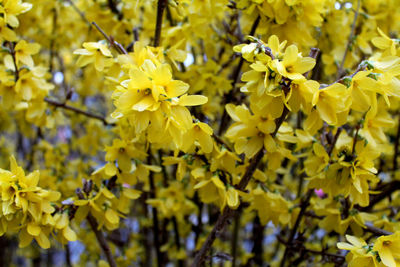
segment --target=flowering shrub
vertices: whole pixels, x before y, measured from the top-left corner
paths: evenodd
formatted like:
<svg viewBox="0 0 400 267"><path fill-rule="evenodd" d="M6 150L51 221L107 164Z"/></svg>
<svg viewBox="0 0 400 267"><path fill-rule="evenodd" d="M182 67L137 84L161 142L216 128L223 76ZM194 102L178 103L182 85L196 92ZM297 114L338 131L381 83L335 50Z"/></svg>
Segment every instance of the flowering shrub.
<svg viewBox="0 0 400 267"><path fill-rule="evenodd" d="M5 265L43 265L45 256L48 265L83 266L205 266L315 266L400 266L400 173L399 169L400 103L400 0L304 0L213 0L0 0L0 37L2 42L0 70L0 256Z"/></svg>

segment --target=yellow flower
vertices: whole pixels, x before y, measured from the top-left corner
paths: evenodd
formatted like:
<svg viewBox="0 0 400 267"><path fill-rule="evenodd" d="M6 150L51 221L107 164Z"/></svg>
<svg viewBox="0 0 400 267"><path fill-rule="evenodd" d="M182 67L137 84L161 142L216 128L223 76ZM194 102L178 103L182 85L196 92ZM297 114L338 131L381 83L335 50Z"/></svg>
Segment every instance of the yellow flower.
<svg viewBox="0 0 400 267"><path fill-rule="evenodd" d="M213 175L211 178L203 180L196 184L194 187L195 190L198 190L200 198L201 198L202 202L207 203L214 203L219 206L221 210L226 206L227 202L227 195L226 188L224 184L217 175ZM237 204L234 192L230 192L230 203L235 206Z"/></svg>
<svg viewBox="0 0 400 267"><path fill-rule="evenodd" d="M15 50L15 54L16 62L19 64L21 62L28 66L29 68L33 68L34 67L34 63L32 57L30 56L38 53L40 49L40 45L36 43L28 43L24 40L20 40L16 45L14 49Z"/></svg>
<svg viewBox="0 0 400 267"><path fill-rule="evenodd" d="M229 103L226 107L228 113L235 122L235 123L231 125L226 134L227 138L234 142L236 152L240 154L245 153L248 158L253 157L258 151L264 147L270 152L276 151L276 145L271 135L275 130L275 121L267 112L267 108L263 110L254 109L258 112L253 116L245 105L235 106Z"/></svg>
<svg viewBox="0 0 400 267"><path fill-rule="evenodd" d="M249 209L256 210L262 224L264 225L271 221L273 222L275 226L282 225L282 226L286 225L290 222L291 218L291 214L289 212L289 203L279 194L269 192L265 192L259 187L254 190L252 190L251 195L253 198L251 202Z"/></svg>
<svg viewBox="0 0 400 267"><path fill-rule="evenodd" d="M20 72L20 76L15 86L15 91L22 99L26 101L30 101L35 99L39 99L41 100L47 95L50 90L54 89L54 85L46 81L45 77L46 69L41 67L35 67L30 70L24 69Z"/></svg>
<svg viewBox="0 0 400 267"><path fill-rule="evenodd" d="M131 143L127 143L126 141L119 139L114 139L112 146L106 146L106 152L105 160L111 162L117 161L118 167L124 172L130 172L133 166L132 161L134 158L138 159L142 159L148 155L144 152L138 149Z"/></svg>
<svg viewBox="0 0 400 267"><path fill-rule="evenodd" d="M400 265L400 232L397 232L393 234L388 236L382 236L377 239L374 244L373 249L373 250L378 252L380 258L385 265L389 267L395 267Z"/></svg>
<svg viewBox="0 0 400 267"><path fill-rule="evenodd" d="M388 51L392 56L396 55L396 46L399 42L390 38L378 27L377 29L381 37L375 37L371 40L374 45L380 49Z"/></svg>
<svg viewBox="0 0 400 267"><path fill-rule="evenodd" d="M281 75L290 79L294 81L298 81L305 80L303 74L312 69L315 65L315 59L308 57L303 57L299 54L297 46L291 45L287 47L283 56L283 60L276 59L273 61L277 70Z"/></svg>
<svg viewBox="0 0 400 267"><path fill-rule="evenodd" d="M78 58L77 64L79 67L83 67L89 64L94 63L96 70L101 72L105 68L110 66L113 62L112 55L110 51L105 44L98 42L91 42L83 44L84 49L78 49L74 51L74 54L80 55L79 60Z"/></svg>
<svg viewBox="0 0 400 267"><path fill-rule="evenodd" d="M335 83L331 85L318 91L318 94L315 95L312 102L313 105L316 105L316 108L321 119L331 125L341 125L344 123L347 116L346 111L348 111L351 103L350 92L343 84Z"/></svg>
<svg viewBox="0 0 400 267"><path fill-rule="evenodd" d="M12 27L17 27L19 26L19 22L16 16L20 14L24 13L28 11L32 8L32 4L24 2L23 4L21 0L3 0L2 2L2 6L0 9L0 14L1 12L4 16L6 23L10 25Z"/></svg>
<svg viewBox="0 0 400 267"><path fill-rule="evenodd" d="M192 129L188 130L184 136L182 150L186 153L189 149L194 143L194 140L198 142L201 148L204 153L208 153L212 152L213 148L213 140L211 136L212 136L213 132L212 128L206 124L201 122L196 122L195 124L194 122Z"/></svg>
<svg viewBox="0 0 400 267"><path fill-rule="evenodd" d="M337 243L337 246L339 249L350 250L346 257L346 261L349 263L349 267L366 266L379 266L378 262L375 255L372 252L367 244L363 239L350 235L346 235L346 238L349 243L341 242Z"/></svg>
<svg viewBox="0 0 400 267"><path fill-rule="evenodd" d="M5 18L0 18L0 38L5 40L8 41L15 41L17 40L17 36L15 32L12 29L8 28L6 23L4 19Z"/></svg>

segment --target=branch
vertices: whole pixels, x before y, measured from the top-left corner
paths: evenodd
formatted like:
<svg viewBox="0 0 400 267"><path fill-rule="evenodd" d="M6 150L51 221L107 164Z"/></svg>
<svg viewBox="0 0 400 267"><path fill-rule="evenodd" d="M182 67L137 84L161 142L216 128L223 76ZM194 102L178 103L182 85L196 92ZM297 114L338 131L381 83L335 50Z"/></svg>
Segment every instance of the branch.
<svg viewBox="0 0 400 267"><path fill-rule="evenodd" d="M218 236L223 230L231 216L233 215L234 211L228 207L225 207L222 214L220 214L214 227L199 251L196 255L193 263L192 267L200 266L204 261L206 257L207 252L211 249L213 243ZM250 160L250 163L238 185L234 186L237 190L244 191L248 184L256 169L266 152L263 148ZM285 105L284 109L280 117L275 120L275 124L276 126L275 130L271 135L273 139L276 135L280 127L286 118L289 112L289 111ZM283 90L286 96L288 93L291 85L291 81L289 80L283 83ZM319 50L317 49L312 49L310 53L311 56L316 57L318 56ZM311 190L307 196L305 205L303 213L308 205L309 199L311 196L312 192ZM258 17L252 27L252 31L256 29L260 18ZM303 215L300 213L298 219L300 220ZM264 51L267 53L269 52L266 50ZM239 68L239 72L237 75L241 72ZM295 231L298 226L293 230ZM235 78L238 79L238 76ZM223 111L226 112L226 109Z"/></svg>
<svg viewBox="0 0 400 267"><path fill-rule="evenodd" d="M227 143L222 139L218 136L214 134L212 136L217 143L224 146L227 150L228 148L228 151L232 152L233 151Z"/></svg>
<svg viewBox="0 0 400 267"><path fill-rule="evenodd" d="M158 217L157 210L154 206L150 209L152 210L153 228L153 239L156 251L157 262L157 266L162 266L162 257L161 246L159 238L160 235L159 230L159 221ZM154 173L150 170L149 176L150 194L150 198L155 199L156 197L156 190L154 180ZM152 159L151 148L149 145L148 151L147 164L151 165L152 163Z"/></svg>
<svg viewBox="0 0 400 267"><path fill-rule="evenodd" d="M73 2L72 0L64 0L67 1L69 3L80 16L85 23L88 24L89 28L91 25L91 24L87 18L86 17L84 13L80 10L79 9Z"/></svg>
<svg viewBox="0 0 400 267"><path fill-rule="evenodd" d="M346 80L344 79L352 78L359 72L365 70L367 66L366 65L364 61L360 63L355 71L350 75L344 76L338 79L334 82L328 85L326 84L322 84L320 85L320 89L325 88L332 85L336 83L342 83Z"/></svg>
<svg viewBox="0 0 400 267"><path fill-rule="evenodd" d="M335 254L327 252L325 251L328 249L324 249L321 251L311 249L307 249L307 248L303 246L300 248L296 248L307 253L313 254L320 255L323 257L327 257L332 258L335 263L338 258L341 261L339 262L344 262L345 258L345 256L339 254ZM278 241L287 247L292 245L284 241L281 236L278 235L276 236Z"/></svg>
<svg viewBox="0 0 400 267"><path fill-rule="evenodd" d="M285 266L286 261L289 257L289 253L291 249L292 244L298 228L303 217L304 216L313 192L312 190L309 190L302 200L300 206L301 210L297 217L294 225L290 233L284 253L280 265L281 267Z"/></svg>
<svg viewBox="0 0 400 267"><path fill-rule="evenodd" d="M390 235L394 234L390 232L376 227L369 223L365 223L366 228L365 230L374 234L378 236L386 235Z"/></svg>
<svg viewBox="0 0 400 267"><path fill-rule="evenodd" d="M86 218L88 221L90 225L92 230L95 234L97 240L106 257L110 267L117 267L117 265L113 256L110 248L103 234L99 229L98 224L96 220L92 215L90 211ZM89 193L91 189L91 185L87 184L89 183L84 182L84 185L83 190L79 187L76 191L76 193L79 199L85 199L83 192L84 193Z"/></svg>
<svg viewBox="0 0 400 267"><path fill-rule="evenodd" d="M233 214L235 210L230 209L229 207L225 207L221 215L220 214L214 227L199 251L196 255L192 267L196 267L201 266L205 259L206 259L206 255L211 248L214 241L224 229L228 221ZM245 173L239 183L236 187L236 189L242 191L246 188L258 165L262 159L265 154L265 150L261 149L250 161ZM281 117L276 120L276 127L275 131L270 135L274 138L278 131L278 130L289 112L287 108L285 107L281 116Z"/></svg>
<svg viewBox="0 0 400 267"><path fill-rule="evenodd" d="M96 22L92 22L92 25L106 38L109 43L110 46L115 48L120 54L128 54L128 53L122 45L116 41L114 39L111 35L107 35Z"/></svg>
<svg viewBox="0 0 400 267"><path fill-rule="evenodd" d="M330 146L328 151L327 152L327 153L330 157L336 144L341 132L342 132L343 128L341 127L338 128L333 140L331 145Z"/></svg>
<svg viewBox="0 0 400 267"><path fill-rule="evenodd" d="M357 209L360 211L369 212L375 205L387 197L388 197L394 192L398 190L400 190L400 182L399 180L395 180L386 184L382 184L375 189L375 191L380 191L382 192L376 195L372 195L371 198L369 205L365 207L361 207Z"/></svg>
<svg viewBox="0 0 400 267"><path fill-rule="evenodd" d="M342 59L341 64L338 69L337 74L337 80L340 77L343 70L344 63L346 58L355 34L355 30L356 24L360 9L361 4L361 0L358 0L357 3L357 10L355 11L354 18L351 29L351 32L349 36L345 51Z"/></svg>
<svg viewBox="0 0 400 267"><path fill-rule="evenodd" d="M110 266L111 267L117 267L117 265L113 256L110 248L102 232L98 229L98 225L95 218L89 213L87 217L87 219L90 225L92 230L95 234L99 244L103 251L106 256L108 262Z"/></svg>
<svg viewBox="0 0 400 267"><path fill-rule="evenodd" d="M61 108L72 111L79 114L83 115L87 117L99 120L105 125L108 126L115 126L115 123L108 123L106 119L100 115L97 115L80 109L69 105L65 103L61 103L54 100L48 98L44 98L44 101L51 105L52 105L57 108Z"/></svg>
<svg viewBox="0 0 400 267"><path fill-rule="evenodd" d="M15 80L15 82L17 82L19 78L19 71L16 60L15 49L14 44L12 42L8 42L9 47L10 49L10 53L12 57L15 70L14 74Z"/></svg>
<svg viewBox="0 0 400 267"><path fill-rule="evenodd" d="M161 32L162 28L163 14L165 9L167 5L167 0L158 0L157 9L157 15L155 32L154 39L154 47L156 47L160 46Z"/></svg>
<svg viewBox="0 0 400 267"><path fill-rule="evenodd" d="M172 218L174 233L175 238L175 242L178 252L181 248L181 243L180 238L179 229L177 221L176 216L173 216ZM178 260L178 265L179 267L183 267L184 265L184 261L181 259Z"/></svg>
<svg viewBox="0 0 400 267"><path fill-rule="evenodd" d="M397 133L394 145L394 149L393 164L393 171L396 171L398 166L397 159L399 152L400 134L400 117L399 115L398 126Z"/></svg>

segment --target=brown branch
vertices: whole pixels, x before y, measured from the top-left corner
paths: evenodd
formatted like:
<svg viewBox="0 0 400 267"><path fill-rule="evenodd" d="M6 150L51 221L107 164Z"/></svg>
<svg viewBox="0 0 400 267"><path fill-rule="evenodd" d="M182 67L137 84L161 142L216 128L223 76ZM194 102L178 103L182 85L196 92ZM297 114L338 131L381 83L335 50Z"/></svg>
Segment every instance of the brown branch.
<svg viewBox="0 0 400 267"><path fill-rule="evenodd" d="M17 82L19 78L19 71L16 60L16 54L14 44L12 42L8 42L9 47L11 56L12 56L14 68L15 68L14 76L15 78L15 82Z"/></svg>
<svg viewBox="0 0 400 267"><path fill-rule="evenodd" d="M309 57L314 58L316 61L320 53L320 49L316 48L311 48L309 55ZM308 78L310 73L311 73L311 70L305 73L304 74L305 77Z"/></svg>
<svg viewBox="0 0 400 267"><path fill-rule="evenodd" d="M307 248L303 246L300 248L298 248L302 251L312 254L320 255L324 257L329 257L333 259L340 259L341 263L342 262L345 260L345 256L339 254L335 254L327 252L325 251L328 249L324 249L321 251L311 249L307 249ZM281 236L277 235L277 239L279 242L287 247L290 246L292 246L293 245L286 242L285 242Z"/></svg>
<svg viewBox="0 0 400 267"><path fill-rule="evenodd" d="M117 265L113 256L110 248L102 232L98 229L98 225L95 218L89 213L87 217L87 219L90 225L92 230L95 234L99 244L103 251L105 255L110 266L111 267L117 267Z"/></svg>
<svg viewBox="0 0 400 267"><path fill-rule="evenodd" d="M70 246L68 242L65 246L65 259L67 267L72 267L71 256Z"/></svg>
<svg viewBox="0 0 400 267"><path fill-rule="evenodd" d="M122 45L116 41L114 39L111 35L107 35L96 22L92 22L92 24L107 40L110 46L114 48L119 52L117 53L124 54L128 54L128 53Z"/></svg>
<svg viewBox="0 0 400 267"><path fill-rule="evenodd" d="M360 129L360 125L358 123L356 126L356 131L353 138L352 150L351 154L352 152L352 155L354 155L357 141L358 135Z"/></svg>
<svg viewBox="0 0 400 267"><path fill-rule="evenodd" d="M382 184L376 188L375 187L375 191L381 191L381 193L374 195L371 196L370 202L368 206L358 208L359 211L369 212L375 205L387 197L388 197L394 192L398 190L400 190L400 180L396 180L385 184Z"/></svg>
<svg viewBox="0 0 400 267"><path fill-rule="evenodd" d="M344 76L338 79L332 83L330 84L322 84L320 85L320 89L325 88L332 85L336 83L343 83L346 79L350 79L354 77L358 72L365 70L367 66L366 65L364 61L360 63L355 71L350 75Z"/></svg>
<svg viewBox="0 0 400 267"><path fill-rule="evenodd" d="M365 223L366 228L365 230L374 234L377 236L387 235L391 235L394 234L390 232L376 227L369 223Z"/></svg>
<svg viewBox="0 0 400 267"><path fill-rule="evenodd" d="M161 35L163 18L164 11L167 5L167 0L158 0L157 7L157 15L155 32L154 37L154 47L156 47L160 46Z"/></svg>
<svg viewBox="0 0 400 267"><path fill-rule="evenodd" d="M241 209L240 211L239 209L239 211L235 213L234 220L233 239L232 237L231 246L232 264L232 266L236 266L237 256L238 241L240 226ZM240 206L239 208L240 209Z"/></svg>
<svg viewBox="0 0 400 267"><path fill-rule="evenodd" d="M86 218L90 224L91 228L94 233L99 244L105 255L110 266L111 267L117 267L117 265L113 256L110 248L103 234L99 229L98 224L96 220L92 215L90 211ZM76 193L79 199L85 199L84 194L84 193L88 194L88 191L85 185L87 184L85 180L84 182L84 186L83 190L79 187L76 191ZM89 192L91 189L90 187Z"/></svg>
<svg viewBox="0 0 400 267"><path fill-rule="evenodd" d="M338 128L333 140L331 145L330 146L328 151L327 152L328 155L331 156L333 150L336 144L341 132L342 132L343 128L341 127Z"/></svg>
<svg viewBox="0 0 400 267"><path fill-rule="evenodd" d="M214 227L203 244L200 250L196 255L192 267L201 266L205 259L206 259L206 255L211 248L214 241L220 234L224 229L228 221L234 213L235 210L230 209L229 207L225 207L221 215L220 214ZM235 188L242 191L246 188L258 165L262 159L265 154L265 150L261 149L250 161L245 173L239 183ZM281 117L276 120L276 128L271 137L275 137L280 127L287 115L288 111L286 106L281 116Z"/></svg>
<svg viewBox="0 0 400 267"><path fill-rule="evenodd" d="M51 105L52 105L57 108L61 108L63 109L72 111L78 114L80 114L90 118L96 119L101 121L104 125L111 126L115 126L115 124L113 123L108 123L106 119L103 116L94 114L69 105L65 103L58 102L54 100L48 98L44 98L44 101Z"/></svg>
<svg viewBox="0 0 400 267"><path fill-rule="evenodd" d="M212 136L217 143L224 146L225 147L231 152L233 151L227 143L222 139L218 136L214 134Z"/></svg>
<svg viewBox="0 0 400 267"><path fill-rule="evenodd" d="M88 24L89 28L91 25L91 24L87 18L86 17L84 13L74 4L72 0L64 0L67 1L69 3L80 16L85 23Z"/></svg>
<svg viewBox="0 0 400 267"><path fill-rule="evenodd" d="M400 134L400 115L398 121L398 126L397 133L394 145L394 152L392 168L393 171L396 171L398 166L397 159L399 152Z"/></svg>
<svg viewBox="0 0 400 267"><path fill-rule="evenodd" d="M280 267L284 267L286 261L289 257L289 252L291 251L291 247L293 242L299 226L302 219L305 214L306 210L309 205L310 200L313 192L312 190L309 190L302 200L300 205L300 209L301 209L297 217L294 225L290 233L287 243L288 244L285 249L280 265Z"/></svg>
<svg viewBox="0 0 400 267"><path fill-rule="evenodd" d="M173 216L172 219L173 226L174 232L175 242L178 252L181 248L181 245L179 229L177 221L176 216ZM178 261L178 265L179 267L183 267L185 265L183 260L179 259Z"/></svg>
<svg viewBox="0 0 400 267"><path fill-rule="evenodd" d="M157 266L163 266L162 257L161 246L159 236L160 236L159 225L159 221L156 207L152 207L153 230L153 239L156 251L157 262ZM156 190L154 180L154 173L150 170L149 177L150 193L149 191L150 198L155 199L156 197ZM151 165L152 163L152 157L151 148L149 145L148 151L147 164Z"/></svg>
<svg viewBox="0 0 400 267"><path fill-rule="evenodd" d="M228 219L230 219L234 212L235 211L229 208L230 207L225 207L222 213L218 218L216 223L210 234L208 236L205 242L202 246L199 252L196 255L192 267L199 266L203 263L206 258L206 254L211 248L214 241L218 236L224 229L227 223ZM240 181L238 185L234 186L237 190L244 191L247 186L257 167L260 162L265 154L265 150L261 149L250 161L245 173ZM289 112L286 105L280 117L275 120L276 127L274 132L271 135L274 139L280 127L286 118ZM285 94L287 94L291 85L291 81L288 79L287 83L283 82L283 90ZM309 203L309 199L311 196L312 192L307 194L306 201L303 213L305 212L305 210ZM312 50L311 52L313 56L318 56L318 50ZM300 213L298 219L300 220L303 215L304 214ZM257 26L253 24L254 32ZM296 231L298 226L292 230Z"/></svg>
<svg viewBox="0 0 400 267"><path fill-rule="evenodd" d="M351 32L349 36L345 51L340 65L337 72L337 80L340 77L343 70L343 68L348 52L350 49L355 33L356 24L360 9L361 4L361 0L358 0L357 3L357 10L355 11L354 18L351 29Z"/></svg>

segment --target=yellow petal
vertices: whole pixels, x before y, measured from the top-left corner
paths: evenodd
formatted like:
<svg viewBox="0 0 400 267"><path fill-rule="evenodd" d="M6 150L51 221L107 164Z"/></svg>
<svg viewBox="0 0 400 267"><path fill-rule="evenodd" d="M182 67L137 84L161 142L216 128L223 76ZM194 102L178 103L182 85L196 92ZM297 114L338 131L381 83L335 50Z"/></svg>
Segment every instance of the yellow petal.
<svg viewBox="0 0 400 267"><path fill-rule="evenodd" d="M72 242L77 240L77 237L75 232L68 226L63 229L63 235L66 240L67 238L67 240Z"/></svg>
<svg viewBox="0 0 400 267"><path fill-rule="evenodd" d="M38 236L41 232L41 230L40 226L33 222L29 222L31 223L28 223L27 227L27 231L30 235L34 236Z"/></svg>
<svg viewBox="0 0 400 267"><path fill-rule="evenodd" d="M207 103L208 99L206 96L198 95L184 95L179 98L179 104L183 106L192 106L203 105L203 104Z"/></svg>
<svg viewBox="0 0 400 267"><path fill-rule="evenodd" d="M107 209L107 210L105 214L105 217L107 220L108 221L112 224L118 224L119 222L119 218L118 214L112 209L111 208Z"/></svg>
<svg viewBox="0 0 400 267"><path fill-rule="evenodd" d="M42 232L40 232L39 236L35 237L35 239L41 248L46 249L50 248L50 242L47 236Z"/></svg>

